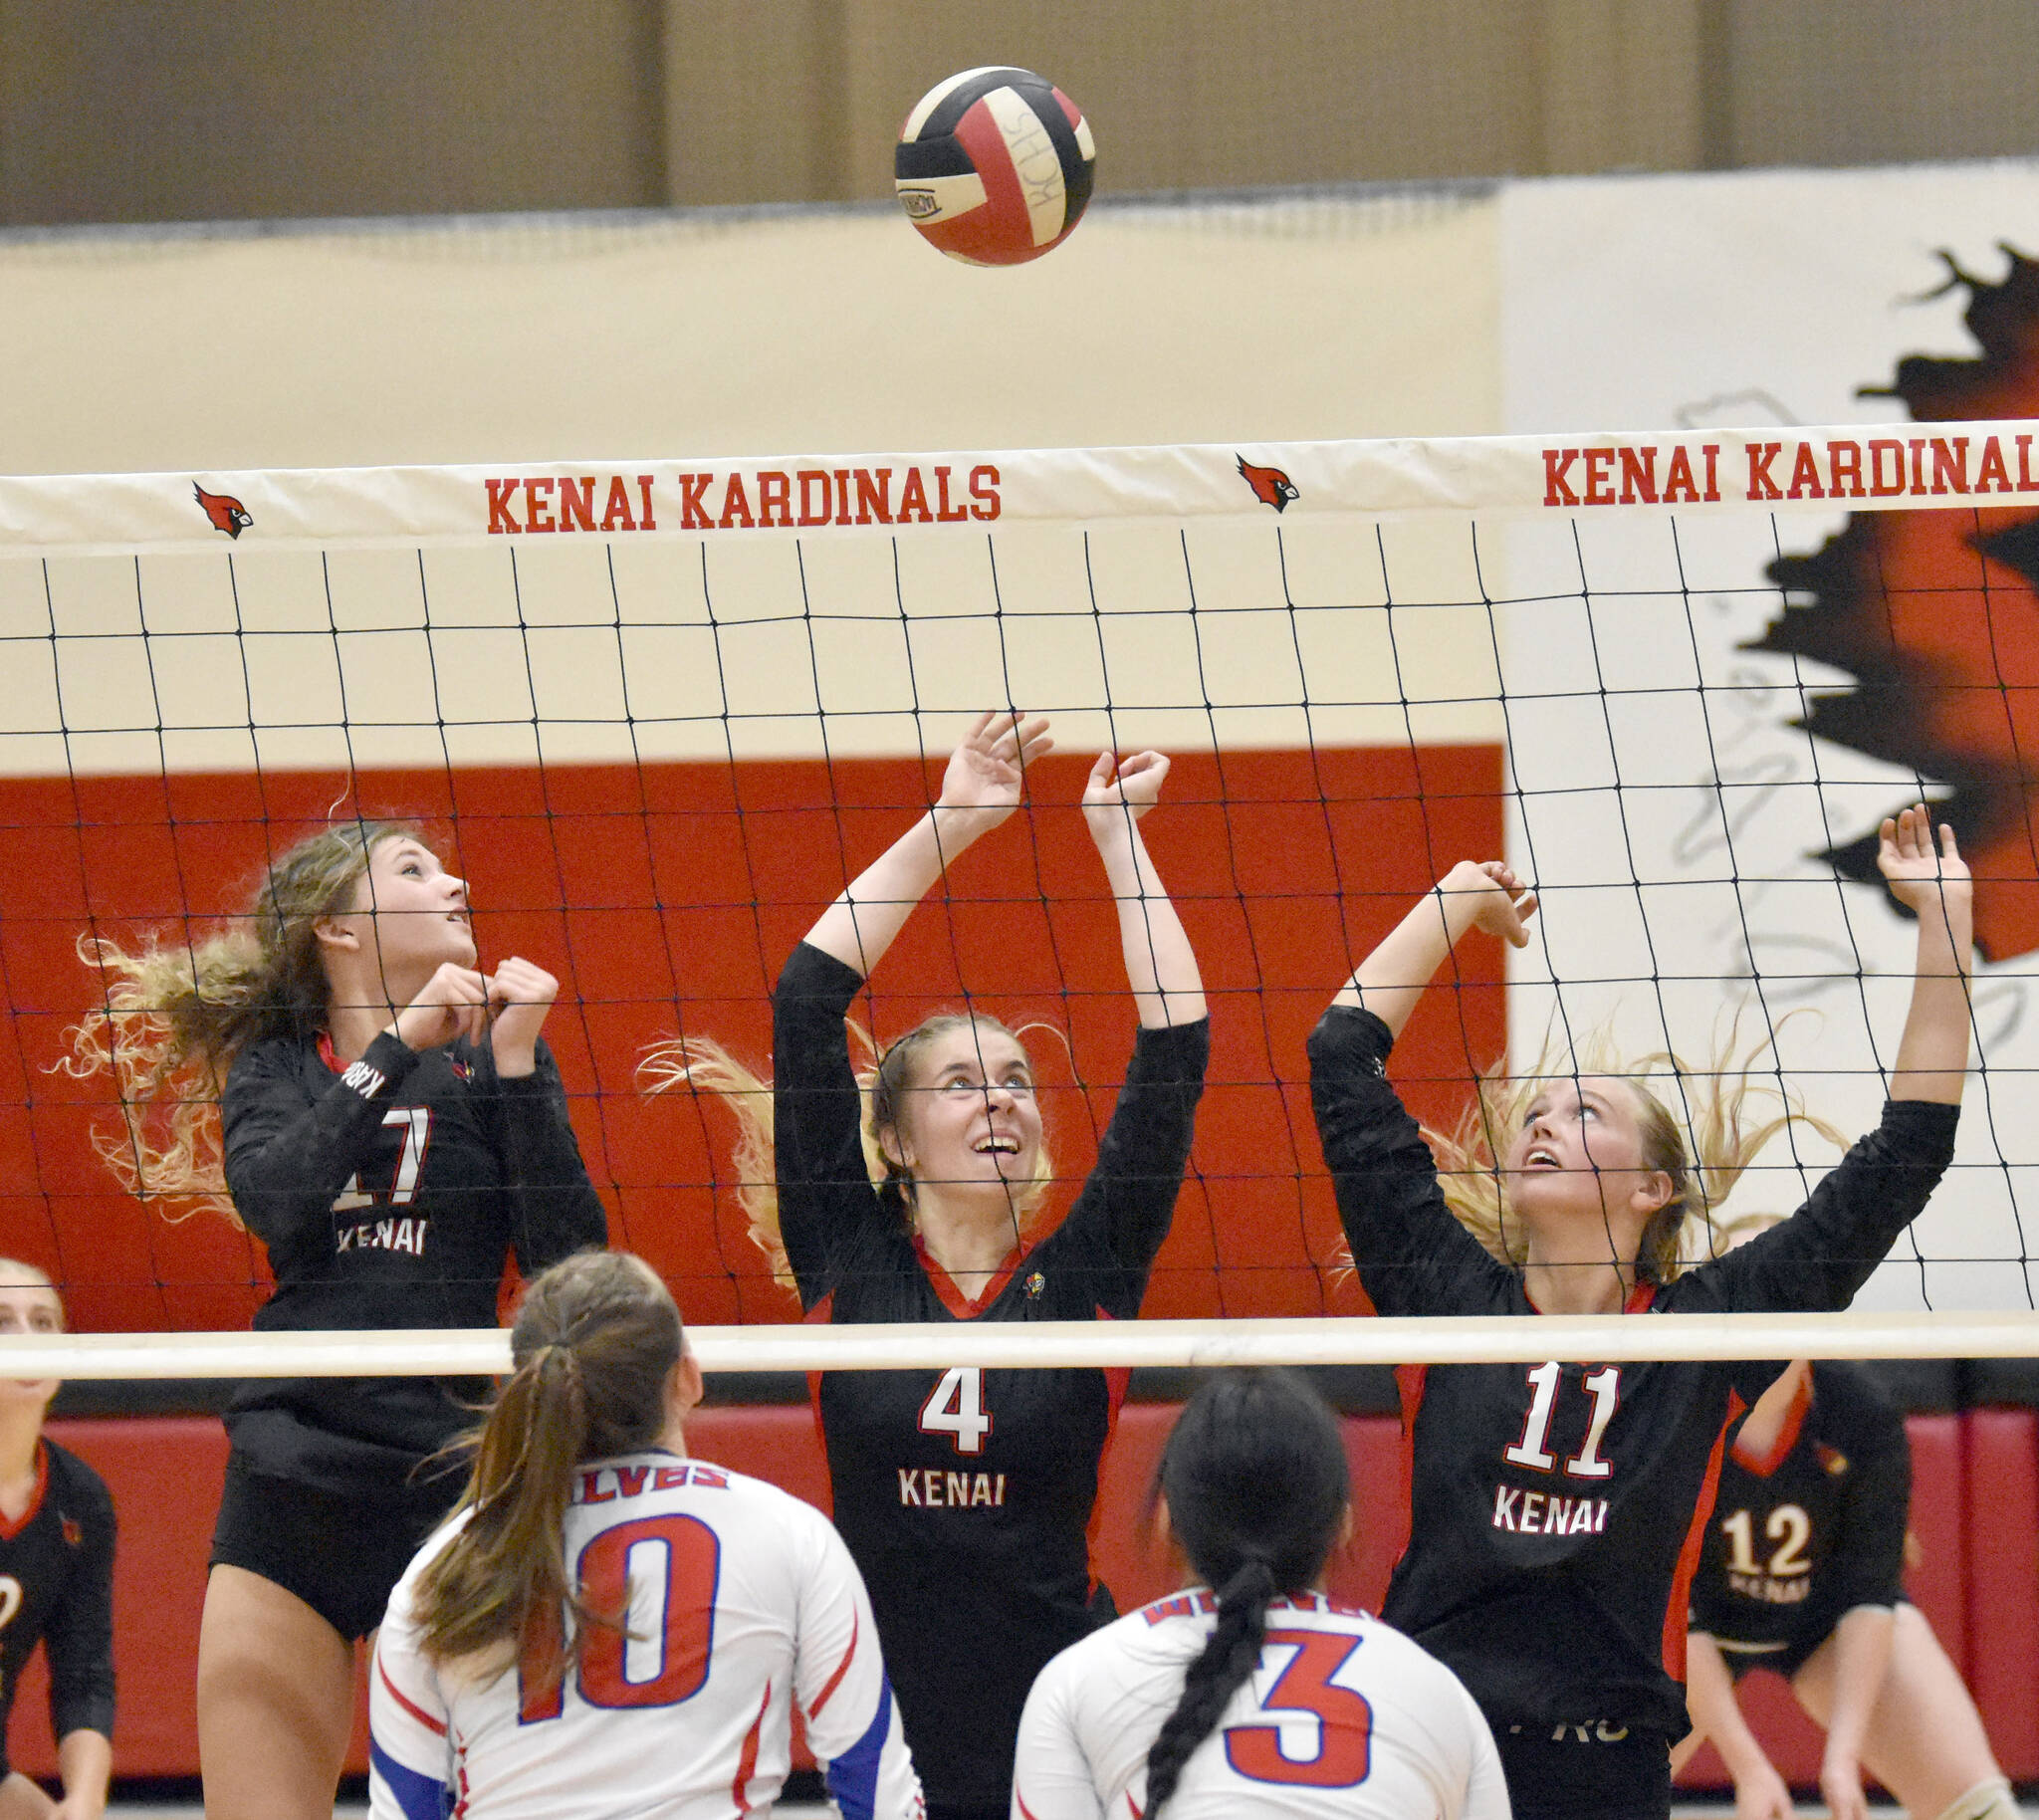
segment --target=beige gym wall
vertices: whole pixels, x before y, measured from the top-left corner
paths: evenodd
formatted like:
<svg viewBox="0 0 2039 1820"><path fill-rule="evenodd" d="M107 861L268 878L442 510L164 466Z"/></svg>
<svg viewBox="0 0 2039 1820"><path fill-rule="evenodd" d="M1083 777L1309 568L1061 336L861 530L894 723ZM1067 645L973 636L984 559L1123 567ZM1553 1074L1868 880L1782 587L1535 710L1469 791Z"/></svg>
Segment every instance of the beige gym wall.
<svg viewBox="0 0 2039 1820"><path fill-rule="evenodd" d="M449 462L1470 434L1501 427L1495 202L1474 193L1307 200L1260 208L1099 208L1053 256L1020 270L982 271L942 259L891 209L706 218L505 220L436 227L0 239L0 339L9 349L8 409L0 415L0 472L197 471Z"/></svg>

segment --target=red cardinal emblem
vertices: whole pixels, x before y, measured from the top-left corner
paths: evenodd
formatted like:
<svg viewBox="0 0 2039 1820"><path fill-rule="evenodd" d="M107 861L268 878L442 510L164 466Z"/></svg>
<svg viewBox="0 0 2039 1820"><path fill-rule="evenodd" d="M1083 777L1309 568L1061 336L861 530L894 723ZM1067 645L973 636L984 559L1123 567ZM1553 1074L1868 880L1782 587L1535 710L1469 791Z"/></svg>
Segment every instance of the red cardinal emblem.
<svg viewBox="0 0 2039 1820"><path fill-rule="evenodd" d="M1953 826L1978 881L1975 940L1986 957L1995 962L2039 950L2039 884L2033 876L2033 840L2039 837L2039 794L2030 757L2039 747L2039 697L2028 685L2039 666L2039 517L2028 508L1963 509L1857 514L1819 552L1776 559L1766 572L1792 598L1751 648L1810 657L1848 673L1853 684L1814 692L1798 727L1947 787L1934 812ZM1972 357L1906 356L1890 386L1865 388L1865 395L1898 397L1921 425L1955 432L1964 420L2019 418L2039 414L2039 263L2013 253L2003 282L1992 286L1952 266L1948 283L1969 293L1964 321L1980 351ZM1844 877L1877 882L1877 822L1867 824L1844 828L1825 857ZM1912 799L1894 789L1889 811Z"/></svg>
<svg viewBox="0 0 2039 1820"><path fill-rule="evenodd" d="M1238 471L1260 502L1273 508L1278 514L1284 510L1287 503L1299 497L1299 491L1284 471L1277 468L1253 464L1238 456Z"/></svg>
<svg viewBox="0 0 2039 1820"><path fill-rule="evenodd" d="M67 1515L61 1515L61 1530L64 1542L70 1547L82 1546L83 1536L82 1526L77 1518Z"/></svg>
<svg viewBox="0 0 2039 1820"><path fill-rule="evenodd" d="M236 497L210 492L194 482L194 497L214 528L235 539L254 522L251 516Z"/></svg>

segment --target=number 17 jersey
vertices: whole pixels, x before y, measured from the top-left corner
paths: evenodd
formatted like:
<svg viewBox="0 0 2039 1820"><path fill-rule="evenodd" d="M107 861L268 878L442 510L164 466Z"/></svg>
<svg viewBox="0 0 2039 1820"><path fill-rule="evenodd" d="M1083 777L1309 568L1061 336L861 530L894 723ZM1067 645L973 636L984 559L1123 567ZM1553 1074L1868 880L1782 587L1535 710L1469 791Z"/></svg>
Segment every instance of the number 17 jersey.
<svg viewBox="0 0 2039 1820"><path fill-rule="evenodd" d="M706 1463L655 1451L580 1467L566 1523L566 1559L595 1609L627 1604L626 1631L590 1630L578 1668L549 1680L515 1665L491 1680L462 1664L438 1665L421 1651L413 1603L419 1575L466 1521L465 1512L424 1546L393 1593L371 1671L370 1816L385 1820L722 1820L772 1808L790 1766L793 1702L804 1712L808 1740L844 1820L920 1820L923 1800L885 1674L869 1602L847 1550L819 1512L773 1486Z"/></svg>

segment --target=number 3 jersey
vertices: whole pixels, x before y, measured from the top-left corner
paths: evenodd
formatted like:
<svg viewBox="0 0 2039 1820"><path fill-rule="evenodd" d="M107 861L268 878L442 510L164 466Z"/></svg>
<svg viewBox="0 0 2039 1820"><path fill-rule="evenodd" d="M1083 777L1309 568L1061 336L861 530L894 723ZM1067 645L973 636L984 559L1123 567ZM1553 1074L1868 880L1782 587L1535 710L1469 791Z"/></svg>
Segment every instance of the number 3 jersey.
<svg viewBox="0 0 2039 1820"><path fill-rule="evenodd" d="M1637 1727L1679 1738L1689 1728L1682 1684L1689 1591L1713 1503L1725 1425L1775 1377L1777 1365L1667 1361L1618 1365L1549 1361L1404 1369L1404 1420L1411 1450L1412 1537L1393 1577L1382 1615L1458 1672L1494 1727ZM1356 1269L1380 1314L1537 1314L1516 1271L1490 1255L1445 1205L1430 1148L1384 1076L1392 1035L1371 1013L1334 1007L1310 1037L1313 1104ZM1843 1309L1929 1196L1951 1156L1957 1108L1909 1100L1887 1103L1879 1129L1858 1141L1793 1218L1661 1287L1638 1285L1629 1313Z"/></svg>
<svg viewBox="0 0 2039 1820"><path fill-rule="evenodd" d="M1114 1614L1090 1572L1088 1534L1097 1501L1100 1464L1125 1387L1125 1374L1092 1369L957 1369L945 1371L851 1371L821 1375L816 1397L831 1475L834 1518L870 1588L916 1760L932 1804L1003 1811L1010 1798L1014 1737L1032 1677L1052 1656ZM851 1322L1059 1321L1135 1317L1180 1190L1209 1048L1208 1023L1141 1031L1097 1161L1068 1215L1038 1245L1020 1247L977 1298L967 1298L915 1242L896 1199L873 1191L860 1143L861 1101L847 1051L844 1016L862 982L856 972L803 943L789 961L775 997L776 1135L782 1233L809 1318Z"/></svg>
<svg viewBox="0 0 2039 1820"><path fill-rule="evenodd" d="M460 1665L438 1667L420 1652L414 1593L421 1571L467 1520L464 1512L426 1543L397 1586L378 1637L370 1679L370 1816L381 1820L723 1820L772 1809L790 1765L793 1703L843 1820L915 1820L924 1811L862 1584L842 1542L818 1511L775 1487L712 1465L656 1450L580 1467L564 1530L567 1563L590 1605L627 1611L625 1631L591 1628L578 1668L548 1678L514 1665L491 1680Z"/></svg>
<svg viewBox="0 0 2039 1820"><path fill-rule="evenodd" d="M1245 1813L1294 1820L1507 1820L1509 1809L1501 1768L1487 1725L1467 1691L1449 1670L1391 1627L1315 1594L1271 1602L1258 1666L1188 1760L1166 1810L1169 1820L1232 1820ZM1181 1698L1186 1674L1216 1625L1214 1595L1200 1587L1139 1609L1060 1654L1038 1677L1021 1719L1013 1820L1135 1820L1146 1811L1146 1759L1154 1740Z"/></svg>
<svg viewBox="0 0 2039 1820"><path fill-rule="evenodd" d="M1910 1449L1903 1418L1864 1370L1842 1362L1813 1364L1809 1396L1795 1399L1770 1450L1758 1457L1737 1439L1723 1465L1715 1507L1691 1601L1691 1628L1711 1634L1735 1672L1766 1664L1792 1674L1852 1608L1893 1606L1901 1598L1911 1483Z"/></svg>

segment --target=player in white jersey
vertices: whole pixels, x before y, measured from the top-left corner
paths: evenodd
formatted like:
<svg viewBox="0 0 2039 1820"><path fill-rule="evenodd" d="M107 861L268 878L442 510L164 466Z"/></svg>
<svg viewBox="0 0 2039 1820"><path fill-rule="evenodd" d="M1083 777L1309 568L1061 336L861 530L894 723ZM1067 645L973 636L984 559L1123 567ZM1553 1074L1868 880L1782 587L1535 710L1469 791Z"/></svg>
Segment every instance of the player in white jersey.
<svg viewBox="0 0 2039 1820"><path fill-rule="evenodd" d="M790 1765L792 1705L796 1702L843 1820L919 1820L923 1801L887 1682L868 1598L847 1550L821 1513L771 1485L686 1457L682 1422L702 1392L673 1301L647 1265L620 1252L585 1252L552 1267L531 1285L513 1332L514 1372L490 1413L462 1508L416 1557L393 1593L371 1673L370 1816L384 1820L730 1820L771 1809Z"/></svg>
<svg viewBox="0 0 2039 1820"><path fill-rule="evenodd" d="M1248 1814L1303 1820L1507 1820L1510 1806L1487 1724L1458 1678L1409 1639L1364 1613L1333 1605L1316 1586L1330 1552L1350 1530L1348 1468L1336 1420L1303 1380L1282 1371L1235 1371L1209 1379L1188 1405L1162 1457L1157 1517L1205 1583L1132 1613L1056 1656L1036 1679L1021 1722L1012 1820L1234 1820Z"/></svg>

